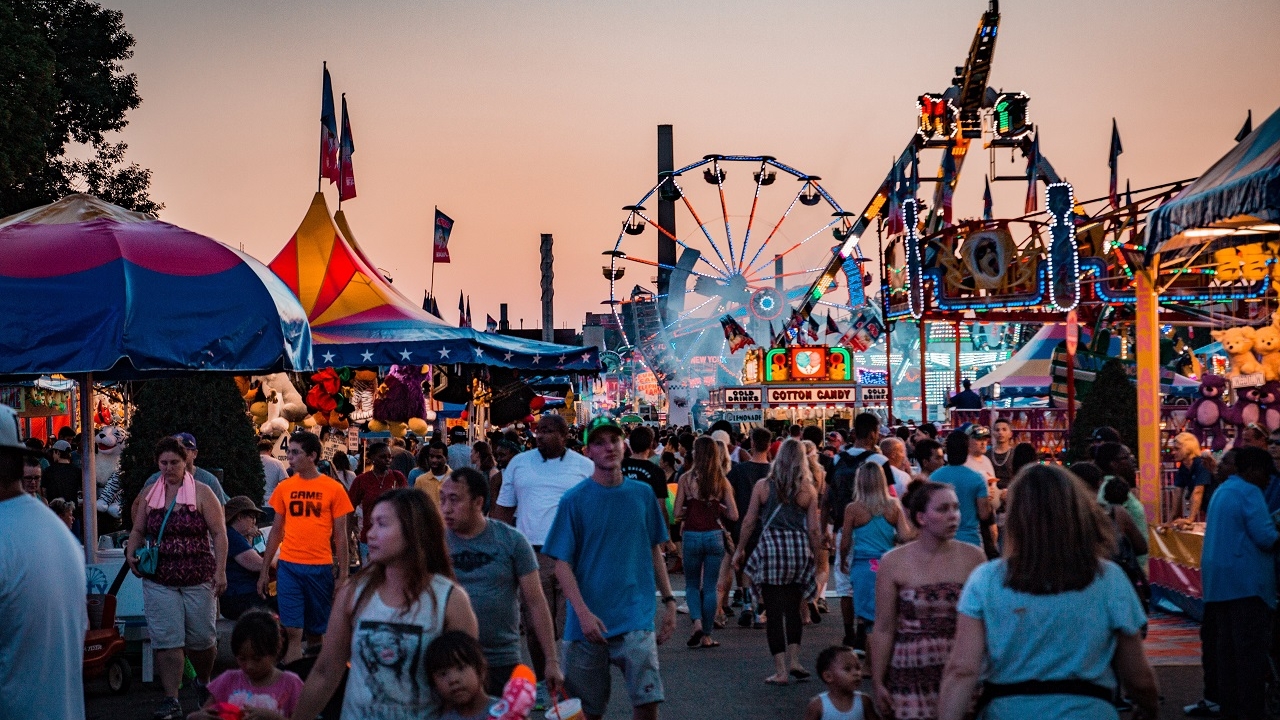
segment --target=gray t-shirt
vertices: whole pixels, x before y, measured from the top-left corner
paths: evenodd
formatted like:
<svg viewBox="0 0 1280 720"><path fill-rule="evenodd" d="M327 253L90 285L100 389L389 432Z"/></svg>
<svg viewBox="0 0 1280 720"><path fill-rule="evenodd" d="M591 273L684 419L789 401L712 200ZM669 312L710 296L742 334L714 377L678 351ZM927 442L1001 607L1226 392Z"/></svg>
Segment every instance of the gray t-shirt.
<svg viewBox="0 0 1280 720"><path fill-rule="evenodd" d="M538 562L528 541L517 529L498 521L486 518L486 528L477 536L465 540L447 529L446 540L451 556L456 579L466 590L479 623L479 639L490 667L520 663L519 607L518 603L520 578L538 570Z"/></svg>
<svg viewBox="0 0 1280 720"><path fill-rule="evenodd" d="M84 641L88 620L85 608L86 578L83 551L63 522L40 501L24 494L0 503L0 568L5 568L0 574L0 718L51 718L81 720L85 717L82 672Z"/></svg>
<svg viewBox="0 0 1280 720"><path fill-rule="evenodd" d="M221 504L225 505L229 499L221 485L217 477L210 472L196 466L193 473L193 479L210 487ZM152 474L144 484L143 489L144 491L158 481L161 475L158 471Z"/></svg>

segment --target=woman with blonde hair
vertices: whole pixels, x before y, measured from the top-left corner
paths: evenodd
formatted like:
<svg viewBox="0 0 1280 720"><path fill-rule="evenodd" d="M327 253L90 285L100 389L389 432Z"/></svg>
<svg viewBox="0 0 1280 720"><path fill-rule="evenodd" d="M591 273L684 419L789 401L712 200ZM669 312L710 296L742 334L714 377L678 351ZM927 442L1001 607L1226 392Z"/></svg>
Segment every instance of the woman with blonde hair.
<svg viewBox="0 0 1280 720"><path fill-rule="evenodd" d="M811 676L799 664L802 621L800 611L806 599L811 599L815 593L814 557L821 551L821 531L819 523L819 499L810 474L803 446L798 439L790 438L782 442L767 476L755 484L741 532L742 544L734 555L734 566L745 571L762 595L767 616L766 628L769 647L775 663L775 673L764 680L770 685L787 685L792 676L801 681ZM752 537L758 527L761 531L754 548L750 548Z"/></svg>
<svg viewBox="0 0 1280 720"><path fill-rule="evenodd" d="M1156 718L1158 695L1154 674L1144 654L1141 634L1148 619L1123 569L1108 559L1114 551L1112 523L1082 481L1060 466L1033 464L1022 469L1010 484L1004 557L978 566L966 582L959 601L956 639L942 679L939 706L941 720L958 720L970 716L972 701L980 679L984 678L977 716L989 720L1008 718L1118 718L1113 701L1118 678L1137 707L1134 718Z"/></svg>
<svg viewBox="0 0 1280 720"><path fill-rule="evenodd" d="M725 474L724 465L728 458L724 445L710 436L704 435L696 439L693 446L692 469L680 478L675 501L675 522L682 522L683 564L686 581L687 603L694 631L686 644L691 648L708 648L720 645L710 637L717 609L716 585L725 551L721 520L735 521L739 517L732 488Z"/></svg>
<svg viewBox="0 0 1280 720"><path fill-rule="evenodd" d="M874 625L876 575L880 558L894 546L900 538L904 540L912 539L914 535L897 500L889 495L887 482L883 469L875 462L865 462L856 471L852 501L846 506L843 520L839 553L839 571L848 573L853 590L853 602L857 625L856 645L865 650L867 628Z"/></svg>

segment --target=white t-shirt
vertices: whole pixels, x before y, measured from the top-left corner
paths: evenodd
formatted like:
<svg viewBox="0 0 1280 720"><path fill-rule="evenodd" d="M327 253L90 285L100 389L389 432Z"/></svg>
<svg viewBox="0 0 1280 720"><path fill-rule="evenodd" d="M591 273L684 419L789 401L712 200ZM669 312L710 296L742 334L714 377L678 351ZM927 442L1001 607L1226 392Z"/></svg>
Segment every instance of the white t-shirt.
<svg viewBox="0 0 1280 720"><path fill-rule="evenodd" d="M556 514L562 494L594 473L594 465L590 459L568 449L561 458L545 460L539 450L535 448L521 453L514 457L503 472L503 483L497 499L497 505L516 508L516 528L535 546L542 546Z"/></svg>
<svg viewBox="0 0 1280 720"><path fill-rule="evenodd" d="M264 472L264 496L262 505L268 505L271 496L277 484L291 475L288 466L283 462L270 456L260 455Z"/></svg>
<svg viewBox="0 0 1280 720"><path fill-rule="evenodd" d="M51 718L83 720L85 714L82 672L85 634L88 626L85 598L87 586L83 551L61 519L34 497L24 494L0 503L0 608L0 718Z"/></svg>
<svg viewBox="0 0 1280 720"><path fill-rule="evenodd" d="M898 498L901 499L905 497L908 484L912 481L912 476L908 473L894 466L890 465L887 462L881 466L890 470L892 476L891 480Z"/></svg>
<svg viewBox="0 0 1280 720"><path fill-rule="evenodd" d="M969 468L980 474L984 480L990 480L996 478L995 469L989 457L985 455L969 455L964 465Z"/></svg>

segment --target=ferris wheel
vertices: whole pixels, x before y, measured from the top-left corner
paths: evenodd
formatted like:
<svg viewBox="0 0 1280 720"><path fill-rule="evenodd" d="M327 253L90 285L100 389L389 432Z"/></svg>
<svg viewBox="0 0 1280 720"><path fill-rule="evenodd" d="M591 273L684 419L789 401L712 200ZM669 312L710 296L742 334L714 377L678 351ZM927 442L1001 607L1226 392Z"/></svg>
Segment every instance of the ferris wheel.
<svg viewBox="0 0 1280 720"><path fill-rule="evenodd" d="M830 277L815 302L840 322L866 305L864 259L852 229L857 216L844 210L820 183L821 177L797 170L769 156L708 155L698 161L660 176L659 181L633 204L624 207L625 217L603 273L610 283L610 303L629 344L639 349L665 386L664 374L678 383L686 375L702 376L702 385L736 381L744 353L732 353L721 323L726 316L739 324L757 345L768 346L828 267L834 252L844 257L844 278ZM660 262L657 240L673 242L677 253L674 261ZM659 205L665 202L675 209L664 223L659 217ZM712 380L717 371L724 371L719 382ZM834 292L842 282L847 292Z"/></svg>

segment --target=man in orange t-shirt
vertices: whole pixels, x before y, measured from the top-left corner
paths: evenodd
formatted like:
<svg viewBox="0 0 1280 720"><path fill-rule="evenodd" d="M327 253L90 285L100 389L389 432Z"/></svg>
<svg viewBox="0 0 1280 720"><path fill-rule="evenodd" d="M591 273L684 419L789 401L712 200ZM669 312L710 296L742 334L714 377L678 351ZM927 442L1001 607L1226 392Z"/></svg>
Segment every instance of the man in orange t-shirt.
<svg viewBox="0 0 1280 720"><path fill-rule="evenodd" d="M287 458L294 475L276 485L269 502L276 514L270 533L257 589L264 597L269 580L270 562L278 549L277 590L280 621L290 641L283 662L287 664L302 657L304 632L309 642L320 643L326 631L335 589L332 547L337 549L338 585L346 581L348 572L347 516L354 510L343 484L318 472L317 466L322 450L319 438L308 432L298 432L289 438Z"/></svg>

